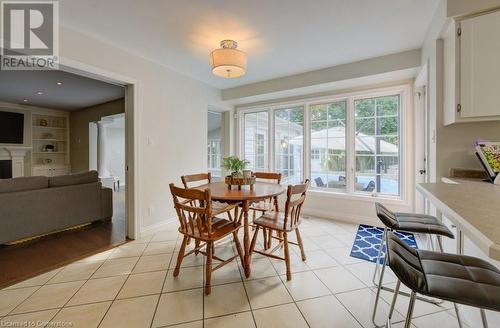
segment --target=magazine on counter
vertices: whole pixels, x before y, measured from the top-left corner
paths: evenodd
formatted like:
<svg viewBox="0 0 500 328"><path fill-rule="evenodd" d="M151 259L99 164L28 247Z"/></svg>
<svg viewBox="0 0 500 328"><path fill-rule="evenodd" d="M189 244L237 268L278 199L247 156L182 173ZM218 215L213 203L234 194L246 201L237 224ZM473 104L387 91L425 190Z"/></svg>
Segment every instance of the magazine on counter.
<svg viewBox="0 0 500 328"><path fill-rule="evenodd" d="M492 181L495 179L500 171L500 142L477 141L475 146L477 155Z"/></svg>

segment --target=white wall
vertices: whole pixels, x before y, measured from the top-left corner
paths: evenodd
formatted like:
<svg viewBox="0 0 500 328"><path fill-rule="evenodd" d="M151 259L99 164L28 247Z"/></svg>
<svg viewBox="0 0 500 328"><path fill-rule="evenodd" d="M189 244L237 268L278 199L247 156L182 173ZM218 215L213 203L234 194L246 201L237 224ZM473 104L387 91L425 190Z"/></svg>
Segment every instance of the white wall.
<svg viewBox="0 0 500 328"><path fill-rule="evenodd" d="M136 202L139 213L138 222L141 229L158 225L175 216L168 186L170 182L180 183L180 175L205 170L206 168L207 110L209 105L224 109L220 101L220 91L197 81L177 73L167 68L138 57L93 38L61 26L60 37L60 56L66 60L75 61L134 79L138 81L137 105L135 109L137 117L136 134L138 168ZM152 209L150 217L148 213L148 208Z"/></svg>

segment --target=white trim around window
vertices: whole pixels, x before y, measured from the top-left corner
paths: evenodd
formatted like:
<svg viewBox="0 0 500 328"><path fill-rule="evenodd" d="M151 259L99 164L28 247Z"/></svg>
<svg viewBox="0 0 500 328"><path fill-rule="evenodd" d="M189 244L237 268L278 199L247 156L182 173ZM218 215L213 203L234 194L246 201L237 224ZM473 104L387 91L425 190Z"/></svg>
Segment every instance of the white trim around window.
<svg viewBox="0 0 500 328"><path fill-rule="evenodd" d="M274 114L276 110L285 108L304 107L303 130L303 151L302 179L311 179L311 106L321 104L346 101L345 151L347 154L345 168L346 185L344 190L333 190L329 188L311 188L313 194L320 193L328 196L342 198L355 198L366 201L380 199L386 202L403 205L408 205L412 202L414 185L413 168L413 126L410 121L413 116L412 95L412 88L409 83L402 85L371 89L362 91L350 92L328 96L312 98L305 98L289 102L278 102L255 106L237 107L237 132L236 152L240 157L244 157L244 114L268 111L268 135L267 164L270 172L275 170L275 137ZM354 100L383 97L399 95L399 129L398 133L399 149L399 195L392 195L362 192L356 191L355 174L356 168L355 155L355 117Z"/></svg>

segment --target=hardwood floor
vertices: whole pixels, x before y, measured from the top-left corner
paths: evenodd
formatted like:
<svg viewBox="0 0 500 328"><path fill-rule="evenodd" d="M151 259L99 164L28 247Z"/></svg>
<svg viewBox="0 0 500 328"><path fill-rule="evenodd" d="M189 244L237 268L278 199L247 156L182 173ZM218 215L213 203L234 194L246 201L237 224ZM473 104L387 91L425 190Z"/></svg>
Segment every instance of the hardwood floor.
<svg viewBox="0 0 500 328"><path fill-rule="evenodd" d="M16 245L8 246L0 245L0 289L24 280L49 271L85 257L107 250L127 242L124 209L124 192L116 192L114 196L114 215L113 220L105 222L96 222L88 226L75 230L58 233Z"/></svg>

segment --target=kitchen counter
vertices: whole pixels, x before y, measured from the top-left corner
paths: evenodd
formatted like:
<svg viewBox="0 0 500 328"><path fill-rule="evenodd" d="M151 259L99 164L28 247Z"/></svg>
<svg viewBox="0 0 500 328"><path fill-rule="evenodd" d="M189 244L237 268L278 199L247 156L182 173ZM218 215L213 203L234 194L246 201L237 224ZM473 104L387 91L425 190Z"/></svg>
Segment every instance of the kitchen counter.
<svg viewBox="0 0 500 328"><path fill-rule="evenodd" d="M476 179L453 179L443 179L444 182L436 183L423 183L417 185L417 190L433 203L437 210L456 225L459 233L458 239L461 244L462 233L475 244L492 259L500 260L500 185L496 185Z"/></svg>

